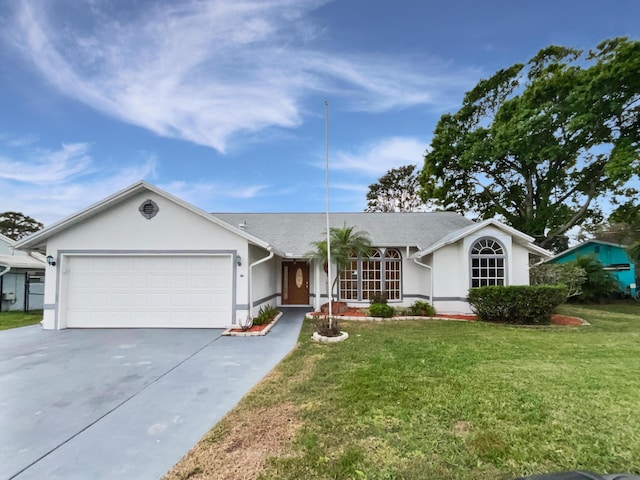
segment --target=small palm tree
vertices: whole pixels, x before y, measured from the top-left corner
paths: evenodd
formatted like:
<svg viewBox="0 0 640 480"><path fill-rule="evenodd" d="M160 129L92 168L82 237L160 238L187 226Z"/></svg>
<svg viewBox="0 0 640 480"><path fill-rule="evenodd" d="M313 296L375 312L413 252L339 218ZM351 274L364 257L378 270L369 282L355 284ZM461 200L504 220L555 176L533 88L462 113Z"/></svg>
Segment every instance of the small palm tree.
<svg viewBox="0 0 640 480"><path fill-rule="evenodd" d="M329 296L331 301L335 287L340 274L349 264L352 256L369 256L371 249L371 242L368 237L368 233L364 231L357 231L355 226L346 226L346 222L342 228L334 227L330 228L331 260L336 266L337 270L335 278L331 284ZM323 262L323 269L328 275L327 250L327 239L311 243L315 250L307 253L308 258L315 259ZM332 280L328 278L327 284Z"/></svg>

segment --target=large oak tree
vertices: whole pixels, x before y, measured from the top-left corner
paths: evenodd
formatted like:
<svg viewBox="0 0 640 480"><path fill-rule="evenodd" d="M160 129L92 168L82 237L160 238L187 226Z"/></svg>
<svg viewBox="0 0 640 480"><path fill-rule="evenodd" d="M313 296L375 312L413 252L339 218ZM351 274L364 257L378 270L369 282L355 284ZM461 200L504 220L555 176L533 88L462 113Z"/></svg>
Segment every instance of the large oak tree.
<svg viewBox="0 0 640 480"><path fill-rule="evenodd" d="M621 38L605 41L589 52L556 46L543 49L526 64L517 64L498 72L467 93L459 112L442 116L436 127L430 151L426 154L421 179L423 200L432 200L442 207L486 218L498 216L512 226L533 236L539 245L548 248L561 244L566 232L599 210L599 200L620 196L629 198L638 193L629 188L629 182L640 171L640 42Z"/></svg>

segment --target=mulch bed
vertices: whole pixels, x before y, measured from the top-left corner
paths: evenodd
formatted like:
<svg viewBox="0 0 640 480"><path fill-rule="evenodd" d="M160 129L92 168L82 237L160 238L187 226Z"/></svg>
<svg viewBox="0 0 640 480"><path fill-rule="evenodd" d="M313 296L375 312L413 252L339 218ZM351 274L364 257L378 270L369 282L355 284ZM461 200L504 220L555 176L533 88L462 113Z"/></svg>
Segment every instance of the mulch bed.
<svg viewBox="0 0 640 480"><path fill-rule="evenodd" d="M233 328L229 328L222 333L223 336L263 336L269 333L270 330L276 323L282 315L282 312L279 312L270 322L260 325L254 325L250 328L245 330L239 327Z"/></svg>
<svg viewBox="0 0 640 480"><path fill-rule="evenodd" d="M567 316L556 314L552 315L552 325L569 326L582 326L585 322L581 319L577 317Z"/></svg>
<svg viewBox="0 0 640 480"><path fill-rule="evenodd" d="M580 326L586 323L581 318L556 314L551 316L552 325L563 326ZM446 315L437 316L433 318L441 318L461 320L472 321L476 321L477 317L474 315L446 314ZM363 313L362 309L351 307L349 307L345 312L335 316L362 317L367 317L366 313ZM321 312L312 312L310 316L320 316L325 314Z"/></svg>
<svg viewBox="0 0 640 480"><path fill-rule="evenodd" d="M247 329L236 328L230 329L230 332L238 333L245 332L251 333L256 332L260 332L262 331L269 326L271 322L260 325L253 325L251 328Z"/></svg>

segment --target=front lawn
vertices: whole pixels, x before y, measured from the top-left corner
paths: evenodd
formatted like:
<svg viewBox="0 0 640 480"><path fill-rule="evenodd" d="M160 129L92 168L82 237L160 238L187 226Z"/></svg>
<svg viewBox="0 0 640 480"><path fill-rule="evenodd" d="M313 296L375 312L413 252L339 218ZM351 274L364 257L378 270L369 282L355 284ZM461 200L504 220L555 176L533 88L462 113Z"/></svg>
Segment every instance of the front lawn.
<svg viewBox="0 0 640 480"><path fill-rule="evenodd" d="M560 314L582 316L593 325L582 327L518 327L468 322L436 321L343 322L351 338L340 344L322 345L311 342L312 324L305 322L298 347L188 454L166 478L171 479L225 478L296 479L507 479L535 473L579 469L602 472L640 472L640 303L593 307L563 306Z"/></svg>
<svg viewBox="0 0 640 480"><path fill-rule="evenodd" d="M4 330L14 328L36 324L42 321L43 315L42 309L41 311L23 312L0 312L0 330Z"/></svg>

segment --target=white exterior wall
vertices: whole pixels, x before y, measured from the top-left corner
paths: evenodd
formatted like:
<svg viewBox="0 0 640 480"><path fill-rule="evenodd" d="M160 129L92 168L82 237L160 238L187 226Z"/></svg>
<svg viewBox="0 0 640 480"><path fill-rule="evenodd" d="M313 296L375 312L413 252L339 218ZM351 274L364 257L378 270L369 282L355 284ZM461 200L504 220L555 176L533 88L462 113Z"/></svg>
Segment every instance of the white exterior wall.
<svg viewBox="0 0 640 480"><path fill-rule="evenodd" d="M413 248L407 251L407 249L399 250L403 258L402 264L403 280L403 299L402 306L409 306L418 300L431 302L431 269L417 264L414 260L409 258L412 254L416 253L417 249ZM428 266L432 266L433 256L429 255L419 260L419 263Z"/></svg>
<svg viewBox="0 0 640 480"><path fill-rule="evenodd" d="M454 244L443 247L434 253L434 269L435 283L434 287L435 307L438 313L472 313L470 306L466 300L470 286L470 252L473 245L482 238L490 237L500 242L506 251L506 285L528 285L528 250L521 246L513 243L513 239L511 235L496 227L490 225L460 240Z"/></svg>
<svg viewBox="0 0 640 480"><path fill-rule="evenodd" d="M260 307L266 305L277 306L278 286L277 280L278 276L279 260L275 255L273 258L257 265L253 268L252 279L252 301L251 314L254 318L258 314ZM269 256L269 252L262 248L251 245L249 247L250 263L258 261Z"/></svg>
<svg viewBox="0 0 640 480"><path fill-rule="evenodd" d="M48 239L46 255L52 255L58 264L54 267L46 266L46 273L43 328L55 328L56 311L60 303L60 281L65 269L65 255L79 252L112 253L122 252L161 253L194 251L209 252L219 252L226 255L240 255L244 260L249 258L248 243L245 239L165 198L149 191L141 193L62 231ZM248 301L248 261L243 261L241 266L237 266L234 261L235 282L236 286L234 304L243 308L236 308L235 320L246 318ZM147 198L152 200L160 207L157 215L151 219L144 218L137 209ZM58 328L65 328L62 323Z"/></svg>
<svg viewBox="0 0 640 480"><path fill-rule="evenodd" d="M512 247L512 256L513 266L512 270L513 278L511 285L530 285L529 268L529 250L520 245L514 243Z"/></svg>
<svg viewBox="0 0 640 480"><path fill-rule="evenodd" d="M434 297L434 306L437 313L469 313L470 311L466 299L469 283L468 261L465 257L463 241L455 244L444 246L433 253Z"/></svg>

